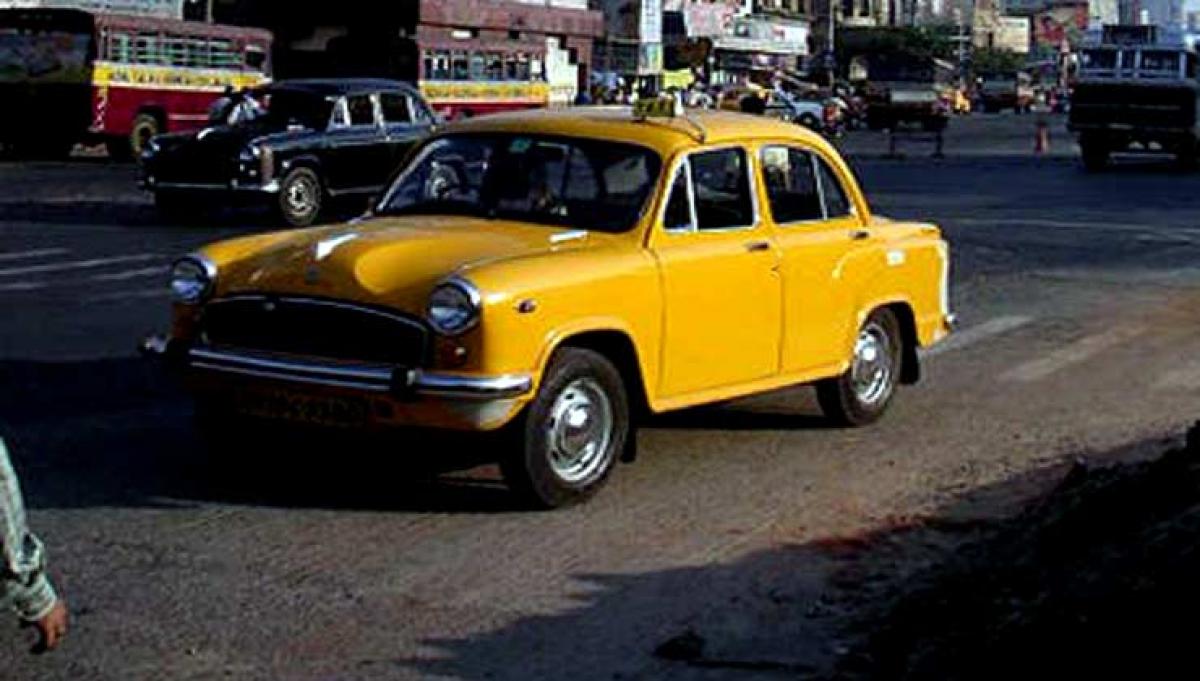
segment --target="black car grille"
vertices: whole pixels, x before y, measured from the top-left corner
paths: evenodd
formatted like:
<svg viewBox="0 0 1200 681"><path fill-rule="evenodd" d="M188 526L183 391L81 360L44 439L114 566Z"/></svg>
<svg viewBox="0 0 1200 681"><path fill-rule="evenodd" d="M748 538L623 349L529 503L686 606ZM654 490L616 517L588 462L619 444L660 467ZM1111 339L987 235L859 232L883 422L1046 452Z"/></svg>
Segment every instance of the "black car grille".
<svg viewBox="0 0 1200 681"><path fill-rule="evenodd" d="M426 365L429 354L429 332L422 321L394 312L327 300L256 295L217 299L206 306L201 324L202 338L209 345L340 360L383 363L415 368Z"/></svg>
<svg viewBox="0 0 1200 681"><path fill-rule="evenodd" d="M161 152L148 169L154 174L158 182L206 184L226 184L235 177L237 168L236 151L231 154L223 150L215 150L199 145L193 144Z"/></svg>
<svg viewBox="0 0 1200 681"><path fill-rule="evenodd" d="M1072 97L1070 118L1073 125L1124 125L1136 128L1191 128L1195 120L1196 101L1197 93L1192 87L1143 85L1133 86L1121 84L1089 83L1077 85Z"/></svg>

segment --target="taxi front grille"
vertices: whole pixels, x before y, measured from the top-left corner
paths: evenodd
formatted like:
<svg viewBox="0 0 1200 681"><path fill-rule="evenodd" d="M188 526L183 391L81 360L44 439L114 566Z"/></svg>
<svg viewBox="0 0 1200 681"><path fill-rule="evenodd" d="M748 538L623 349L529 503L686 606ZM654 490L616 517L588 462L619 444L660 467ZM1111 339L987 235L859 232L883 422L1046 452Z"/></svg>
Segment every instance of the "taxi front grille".
<svg viewBox="0 0 1200 681"><path fill-rule="evenodd" d="M384 363L413 368L426 366L429 353L429 332L422 321L395 312L329 300L265 295L246 295L214 300L205 307L201 325L201 338L208 346L235 348L308 357L361 362Z"/></svg>

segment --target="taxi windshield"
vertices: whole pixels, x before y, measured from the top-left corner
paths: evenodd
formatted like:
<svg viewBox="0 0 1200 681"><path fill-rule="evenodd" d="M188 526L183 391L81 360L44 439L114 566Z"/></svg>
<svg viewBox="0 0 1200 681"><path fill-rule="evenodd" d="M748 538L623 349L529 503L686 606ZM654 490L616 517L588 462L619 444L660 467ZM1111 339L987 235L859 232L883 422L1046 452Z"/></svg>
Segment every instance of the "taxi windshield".
<svg viewBox="0 0 1200 681"><path fill-rule="evenodd" d="M521 134L461 134L438 138L425 146L397 179L376 211L381 214L456 214L530 222L612 233L627 231L637 224L661 170L659 156L650 150L633 145L589 139Z"/></svg>

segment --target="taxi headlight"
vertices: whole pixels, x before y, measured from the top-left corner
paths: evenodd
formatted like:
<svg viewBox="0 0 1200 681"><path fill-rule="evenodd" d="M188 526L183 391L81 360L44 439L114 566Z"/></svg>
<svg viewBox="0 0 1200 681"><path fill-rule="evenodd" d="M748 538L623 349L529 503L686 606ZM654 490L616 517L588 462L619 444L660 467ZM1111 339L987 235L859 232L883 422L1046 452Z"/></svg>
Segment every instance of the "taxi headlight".
<svg viewBox="0 0 1200 681"><path fill-rule="evenodd" d="M439 285L431 292L426 311L427 319L435 331L443 335L459 335L469 330L478 323L480 316L480 295L473 285L465 280L456 278Z"/></svg>
<svg viewBox="0 0 1200 681"><path fill-rule="evenodd" d="M170 286L173 299L177 302L185 304L197 304L204 301L212 292L216 278L216 268L210 261L200 256L189 256L176 261L172 268L170 279Z"/></svg>

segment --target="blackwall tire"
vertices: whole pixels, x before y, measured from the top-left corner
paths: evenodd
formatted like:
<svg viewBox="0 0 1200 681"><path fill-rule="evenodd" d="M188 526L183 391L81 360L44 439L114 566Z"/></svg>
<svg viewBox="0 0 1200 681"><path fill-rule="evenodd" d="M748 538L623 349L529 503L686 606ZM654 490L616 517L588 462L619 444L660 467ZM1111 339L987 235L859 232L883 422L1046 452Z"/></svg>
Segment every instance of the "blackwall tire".
<svg viewBox="0 0 1200 681"><path fill-rule="evenodd" d="M280 189L276 199L276 207L279 217L291 227L308 227L315 223L320 217L324 201L324 189L320 176L312 169L305 167L297 167L289 171L280 182Z"/></svg>
<svg viewBox="0 0 1200 681"><path fill-rule="evenodd" d="M591 350L565 347L554 354L537 394L522 417L512 425L510 453L500 462L506 483L523 505L541 509L554 509L586 500L600 489L609 477L630 433L630 414L626 387L618 370L605 356Z"/></svg>
<svg viewBox="0 0 1200 681"><path fill-rule="evenodd" d="M826 417L835 424L848 427L865 426L878 420L886 411L894 396L902 374L904 352L903 337L898 320L892 311L882 308L871 313L864 322L857 336L849 369L842 375L821 381L816 385L818 401Z"/></svg>

